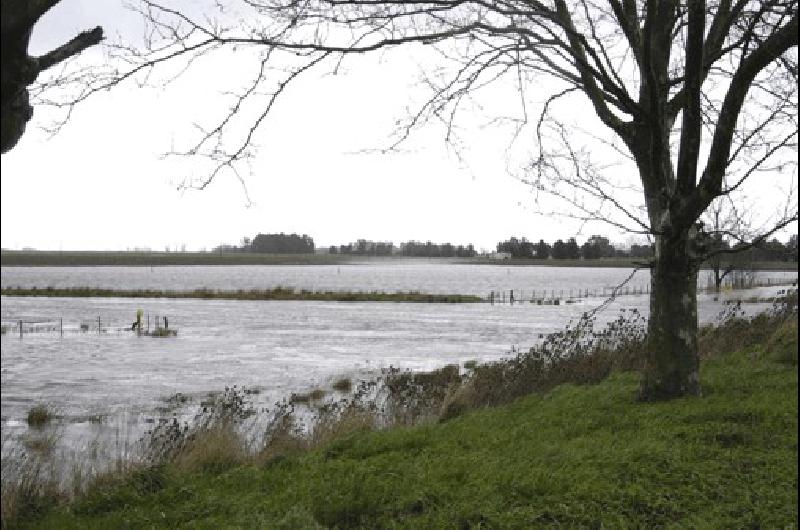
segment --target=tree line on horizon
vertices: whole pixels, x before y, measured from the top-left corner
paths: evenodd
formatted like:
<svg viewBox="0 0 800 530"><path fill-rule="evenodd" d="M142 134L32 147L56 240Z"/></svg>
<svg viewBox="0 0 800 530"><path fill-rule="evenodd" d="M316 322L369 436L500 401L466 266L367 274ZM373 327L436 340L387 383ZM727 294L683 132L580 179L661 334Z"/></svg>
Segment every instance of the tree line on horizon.
<svg viewBox="0 0 800 530"><path fill-rule="evenodd" d="M580 246L574 237L564 242L561 238L550 244L541 239L537 244L524 238L512 237L497 244L497 252L507 254L512 258L572 260L583 259L591 260L605 258L651 259L654 255L653 246L649 244L633 244L628 249L616 247L605 236L593 235ZM707 249L719 251L723 254L734 253L743 261L798 261L798 243L796 234L791 236L787 243L783 243L777 239L765 240L751 246L740 243L732 244L717 234L707 236L703 242Z"/></svg>
<svg viewBox="0 0 800 530"><path fill-rule="evenodd" d="M465 245L454 245L448 242L439 244L429 241L425 242L411 241L405 242L396 247L393 242L377 242L360 239L353 243L337 246L332 245L329 249L329 254L380 256L400 255L410 257L475 257L478 253L472 244Z"/></svg>
<svg viewBox="0 0 800 530"><path fill-rule="evenodd" d="M633 244L626 248L616 247L606 236L592 235L580 246L574 237L549 243L541 239L537 242L530 241L525 237L512 237L496 244L496 253L519 259L591 260L607 258L648 259L653 258L653 247L649 244ZM446 257L475 257L479 254L472 244L465 245L412 241L405 242L397 246L392 241L375 241L359 239L345 245L331 245L328 249L329 254L369 256ZM735 252L741 261L798 261L797 235L792 235L785 244L775 238L762 241L752 246L730 242L717 235L708 235L703 242L707 248L720 251L724 254ZM273 254L291 254L314 253L316 248L313 238L306 234L260 233L253 238L244 237L239 245L219 245L213 252L247 252Z"/></svg>
<svg viewBox="0 0 800 530"><path fill-rule="evenodd" d="M653 254L651 245L644 245L634 244L628 249L617 248L612 245L607 237L593 234L583 245L579 245L574 237L565 240L559 239L551 244L546 242L541 238L538 243L528 240L524 237L520 238L512 237L505 241L499 242L496 247L498 253L508 254L512 258L571 260L584 259L594 259L620 257L625 258L650 258Z"/></svg>
<svg viewBox="0 0 800 530"><path fill-rule="evenodd" d="M294 233L290 234L280 233L271 233L267 234L259 233L254 238L244 237L239 246L233 245L221 245L213 249L214 252L246 252L272 254L294 254L315 253L314 239L306 234L299 235Z"/></svg>

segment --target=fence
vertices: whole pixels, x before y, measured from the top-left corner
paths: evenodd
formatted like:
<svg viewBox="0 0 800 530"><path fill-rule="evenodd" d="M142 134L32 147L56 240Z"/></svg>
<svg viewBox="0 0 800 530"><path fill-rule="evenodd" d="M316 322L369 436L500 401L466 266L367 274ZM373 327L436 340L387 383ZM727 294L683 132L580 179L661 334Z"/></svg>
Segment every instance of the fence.
<svg viewBox="0 0 800 530"><path fill-rule="evenodd" d="M66 334L73 333L92 333L97 334L120 333L135 333L149 335L156 333L163 334L168 325L167 317L154 316L152 331L151 328L151 318L149 314L142 321L142 329L138 330L130 324L120 325L103 319L100 315L95 319L72 321L65 323L64 317L3 317L0 321L0 334L5 335L17 335L21 338L27 334L57 334L62 337Z"/></svg>
<svg viewBox="0 0 800 530"><path fill-rule="evenodd" d="M640 285L630 286L575 289L553 289L509 290L491 291L484 301L493 304L535 303L541 305L558 305L562 303L574 303L580 300L599 297L608 298L614 293L615 297L637 295L649 295L651 286L647 283ZM790 285L797 287L797 279L759 278L751 277L744 279L737 277L723 283L722 289L727 290ZM698 292L709 292L716 289L712 278L709 285L705 287L698 285Z"/></svg>

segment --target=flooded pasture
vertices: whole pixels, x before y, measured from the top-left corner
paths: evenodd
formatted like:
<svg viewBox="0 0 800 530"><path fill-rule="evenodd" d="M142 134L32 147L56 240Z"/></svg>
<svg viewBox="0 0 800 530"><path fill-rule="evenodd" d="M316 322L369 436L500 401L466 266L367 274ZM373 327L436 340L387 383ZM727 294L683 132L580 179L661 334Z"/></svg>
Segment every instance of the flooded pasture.
<svg viewBox="0 0 800 530"><path fill-rule="evenodd" d="M258 406L268 406L289 394L319 388L329 390L336 378L370 378L390 366L420 371L471 360L490 361L532 346L544 335L561 330L568 322L604 302L600 296L557 305L517 304L448 304L139 299L111 298L37 298L2 297L2 320L9 328L2 337L3 439L19 437L29 430L24 418L32 406L45 403L57 412L62 437L73 446L96 436L133 436L166 410L170 397L180 393L196 403L209 394L234 385L249 387ZM161 267L153 271L130 268L41 268L3 268L3 285L120 287L177 289L212 288L264 288L277 285L324 289L403 290L449 293L475 293L514 288L519 292L569 289L571 274L582 290L612 286L630 275L630 269L609 269L529 267L434 266L429 264L396 267L393 275L382 264L355 282L361 266L324 267ZM138 336L129 329L139 307L152 319L168 316L170 328L179 330L177 337L159 338ZM646 317L649 298L645 295L621 296L598 314L598 322L614 320L623 309L635 308ZM13 322L25 318L55 321L63 318L64 334L54 330L16 335ZM706 294L699 295L699 320L709 323L720 313L727 294L720 299ZM735 292L736 297L775 296L777 287ZM769 303L745 304L749 313L767 309ZM100 318L102 333L93 324Z"/></svg>

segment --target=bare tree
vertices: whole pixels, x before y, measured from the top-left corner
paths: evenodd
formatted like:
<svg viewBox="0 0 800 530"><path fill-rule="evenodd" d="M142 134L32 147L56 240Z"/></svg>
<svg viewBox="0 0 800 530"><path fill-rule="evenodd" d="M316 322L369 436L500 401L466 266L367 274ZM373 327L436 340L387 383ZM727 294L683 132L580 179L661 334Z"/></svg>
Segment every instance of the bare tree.
<svg viewBox="0 0 800 530"><path fill-rule="evenodd" d="M750 268L752 260L749 254L744 252L753 240L749 228L749 224L736 204L729 201L729 197L720 197L709 206L701 221L703 225L701 231L702 245L707 255L705 264L709 269L716 294L721 291L722 283L736 271Z"/></svg>
<svg viewBox="0 0 800 530"><path fill-rule="evenodd" d="M65 98L49 96L45 103L68 110L91 95L128 79L146 80L161 66L171 75L203 55L236 52L238 59L253 61L253 76L228 97L228 112L210 125L198 126L199 134L188 146L171 154L198 158L211 164L200 189L224 171L234 171L252 155L253 140L278 100L299 77L319 68L334 70L347 58L403 46L412 54L428 48L439 60L422 78L431 94L401 124L391 148L401 144L418 128L431 123L443 124L447 141L454 141L457 122L469 100L487 87L511 81L520 97L520 113L512 121L516 140L526 126L535 131L531 141L536 149L524 178L540 190L570 204L572 215L585 221L598 220L653 238L654 249L647 360L639 397L648 401L700 393L697 329L697 274L701 263L717 250L703 248L698 221L715 199L736 194L749 181L783 173L794 179L797 138L797 1L772 0L721 0L717 1L633 0L252 0L216 4L216 15L195 16L187 11L146 0L139 5L150 29L144 47L120 46L113 48L126 68L97 71L91 78L81 77L73 85L63 84ZM575 146L576 132L554 114L559 101L583 97L606 131L596 134L598 147L624 158L639 177L633 186L620 181L583 146ZM797 200L789 200L755 239L765 237L797 220ZM536 113L529 112L527 95L550 89ZM626 200L638 193L639 207Z"/></svg>
<svg viewBox="0 0 800 530"><path fill-rule="evenodd" d="M98 27L80 34L61 46L39 57L28 56L28 47L33 27L43 15L61 0L2 0L0 7L0 42L2 58L0 93L0 108L2 112L0 143L1 151L5 153L14 147L22 136L33 112L30 102L29 86L35 82L40 73L80 53L88 47L98 44L103 38L102 28Z"/></svg>

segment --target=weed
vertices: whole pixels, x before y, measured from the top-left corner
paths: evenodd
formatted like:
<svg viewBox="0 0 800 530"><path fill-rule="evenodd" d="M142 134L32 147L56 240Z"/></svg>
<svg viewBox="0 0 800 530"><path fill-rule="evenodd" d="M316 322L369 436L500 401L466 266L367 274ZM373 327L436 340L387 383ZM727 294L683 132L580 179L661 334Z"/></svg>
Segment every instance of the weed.
<svg viewBox="0 0 800 530"><path fill-rule="evenodd" d="M54 471L53 466L47 465L41 457L22 453L6 454L4 447L2 471L2 492L0 496L0 519L2 523L2 528L14 528L23 521L35 519L66 500Z"/></svg>
<svg viewBox="0 0 800 530"><path fill-rule="evenodd" d="M341 378L336 381L332 384L332 388L338 392L347 393L351 391L352 387L352 381L348 378Z"/></svg>
<svg viewBox="0 0 800 530"><path fill-rule="evenodd" d="M325 390L319 389L315 389L305 394L292 394L289 400L293 403L297 403L308 404L313 402L317 402L324 398L326 394Z"/></svg>
<svg viewBox="0 0 800 530"><path fill-rule="evenodd" d="M48 423L54 418L54 414L50 408L46 405L41 404L33 407L27 412L26 420L29 426L34 427L42 427Z"/></svg>

